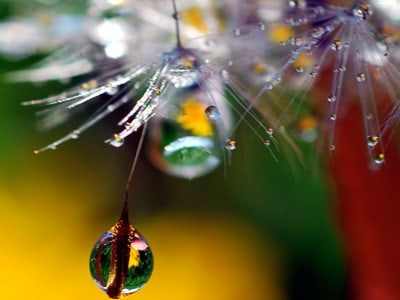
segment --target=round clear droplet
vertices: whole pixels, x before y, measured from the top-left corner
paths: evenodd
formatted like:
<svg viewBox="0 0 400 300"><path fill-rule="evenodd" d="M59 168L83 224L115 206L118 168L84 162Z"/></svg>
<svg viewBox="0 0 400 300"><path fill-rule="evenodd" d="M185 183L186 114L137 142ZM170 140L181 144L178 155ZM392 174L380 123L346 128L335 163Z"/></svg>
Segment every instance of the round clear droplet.
<svg viewBox="0 0 400 300"><path fill-rule="evenodd" d="M232 151L236 149L236 141L231 139L227 139L225 142L225 148L230 151Z"/></svg>
<svg viewBox="0 0 400 300"><path fill-rule="evenodd" d="M383 164L385 161L385 157L383 153L378 153L380 154L376 154L374 157L374 162L379 165Z"/></svg>
<svg viewBox="0 0 400 300"><path fill-rule="evenodd" d="M220 115L219 111L218 111L217 107L212 105L213 106L208 106L205 111L206 116L211 120L215 120L219 119Z"/></svg>
<svg viewBox="0 0 400 300"><path fill-rule="evenodd" d="M356 80L359 82L364 82L366 79L366 74L362 72L358 73L356 75Z"/></svg>
<svg viewBox="0 0 400 300"><path fill-rule="evenodd" d="M124 139L119 137L118 135L115 135L109 142L110 145L117 148L122 147L124 144Z"/></svg>
<svg viewBox="0 0 400 300"><path fill-rule="evenodd" d="M376 146L379 141L379 137L376 135L371 135L373 136L368 136L367 141L368 146L371 147L371 148Z"/></svg>
<svg viewBox="0 0 400 300"><path fill-rule="evenodd" d="M139 290L148 281L151 276L153 268L153 254L148 244L135 228L131 226L129 237L130 242L129 245L130 248L128 266L126 276L123 274L122 278L124 278L121 292L118 297L126 296ZM116 240L114 227L101 236L92 250L89 262L90 272L92 277L95 282L106 293L109 282L111 276L119 276L122 274L113 274L113 265L118 257L115 257L116 253L113 253L113 244Z"/></svg>

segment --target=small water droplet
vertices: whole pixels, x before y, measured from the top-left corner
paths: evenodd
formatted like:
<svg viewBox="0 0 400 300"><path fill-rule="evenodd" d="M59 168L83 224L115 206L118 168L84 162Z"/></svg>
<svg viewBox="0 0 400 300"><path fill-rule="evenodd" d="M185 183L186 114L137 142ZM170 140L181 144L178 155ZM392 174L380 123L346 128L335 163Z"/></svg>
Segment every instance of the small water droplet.
<svg viewBox="0 0 400 300"><path fill-rule="evenodd" d="M290 37L289 40L292 45L296 46L300 46L304 43L303 42L302 38L297 36L292 36L294 37Z"/></svg>
<svg viewBox="0 0 400 300"><path fill-rule="evenodd" d="M305 0L290 0L289 3L289 7L296 9L302 9L306 8L306 4Z"/></svg>
<svg viewBox="0 0 400 300"><path fill-rule="evenodd" d="M376 154L374 157L374 162L379 165L384 163L385 161L385 157L383 153L378 153L380 154Z"/></svg>
<svg viewBox="0 0 400 300"><path fill-rule="evenodd" d="M113 138L109 141L110 145L112 145L112 146L117 148L123 146L124 144L124 139L122 138L117 134L115 134Z"/></svg>
<svg viewBox="0 0 400 300"><path fill-rule="evenodd" d="M270 127L266 129L266 133L270 136L272 136L274 132L273 128Z"/></svg>
<svg viewBox="0 0 400 300"><path fill-rule="evenodd" d="M342 49L343 45L343 42L340 40L335 40L331 45L331 49L334 51L338 51Z"/></svg>
<svg viewBox="0 0 400 300"><path fill-rule="evenodd" d="M323 27L319 27L321 26L314 28L311 33L311 35L312 37L317 39L321 38L324 33L324 31Z"/></svg>
<svg viewBox="0 0 400 300"><path fill-rule="evenodd" d="M336 150L336 145L335 144L331 144L329 147L329 150L332 151Z"/></svg>
<svg viewBox="0 0 400 300"><path fill-rule="evenodd" d="M70 135L71 138L74 139L78 139L79 138L79 134L80 134L79 130L74 130Z"/></svg>
<svg viewBox="0 0 400 300"><path fill-rule="evenodd" d="M332 114L330 117L331 122L332 121L336 121L337 117L337 115L336 114Z"/></svg>
<svg viewBox="0 0 400 300"><path fill-rule="evenodd" d="M272 90L273 86L273 84L269 81L267 81L264 85L263 89L265 90L263 91L267 91Z"/></svg>
<svg viewBox="0 0 400 300"><path fill-rule="evenodd" d="M336 100L336 96L334 95L329 95L327 98L328 102L335 102Z"/></svg>
<svg viewBox="0 0 400 300"><path fill-rule="evenodd" d="M264 31L265 29L265 25L261 22L257 24L259 25L258 26L260 30Z"/></svg>
<svg viewBox="0 0 400 300"><path fill-rule="evenodd" d="M227 139L225 142L225 148L230 151L232 151L236 149L236 141L231 139Z"/></svg>
<svg viewBox="0 0 400 300"><path fill-rule="evenodd" d="M297 67L296 70L296 72L301 73L305 72L304 71L304 68L302 67Z"/></svg>
<svg viewBox="0 0 400 300"><path fill-rule="evenodd" d="M364 82L366 79L366 74L362 72L358 73L356 75L356 80L359 82Z"/></svg>
<svg viewBox="0 0 400 300"><path fill-rule="evenodd" d="M379 141L379 137L376 135L371 135L373 136L368 136L367 141L368 146L371 147L371 148L376 146Z"/></svg>
<svg viewBox="0 0 400 300"><path fill-rule="evenodd" d="M270 140L265 140L264 143L265 146L269 147L271 144Z"/></svg>
<svg viewBox="0 0 400 300"><path fill-rule="evenodd" d="M220 114L216 106L210 105L212 106L208 106L205 110L205 113L207 117L211 120L217 120L220 116Z"/></svg>

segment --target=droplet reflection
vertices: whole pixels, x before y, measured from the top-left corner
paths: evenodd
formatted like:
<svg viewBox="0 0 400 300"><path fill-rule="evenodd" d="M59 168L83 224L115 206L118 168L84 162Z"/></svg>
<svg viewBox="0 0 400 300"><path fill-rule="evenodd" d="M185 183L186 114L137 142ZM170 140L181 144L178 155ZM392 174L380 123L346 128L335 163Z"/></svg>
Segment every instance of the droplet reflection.
<svg viewBox="0 0 400 300"><path fill-rule="evenodd" d="M148 244L135 228L128 224L128 230L124 226L120 226L121 219L117 224L104 234L100 238L96 243L90 255L90 269L91 275L95 282L101 289L107 293L110 298L117 299L135 292L139 290L149 279L152 273L153 267L153 254ZM123 238L125 234L127 239Z"/></svg>

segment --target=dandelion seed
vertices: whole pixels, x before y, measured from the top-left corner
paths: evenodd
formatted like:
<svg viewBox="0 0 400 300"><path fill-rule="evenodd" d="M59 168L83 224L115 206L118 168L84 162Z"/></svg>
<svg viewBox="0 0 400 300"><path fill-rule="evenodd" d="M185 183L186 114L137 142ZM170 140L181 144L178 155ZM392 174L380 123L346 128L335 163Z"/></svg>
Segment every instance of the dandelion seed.
<svg viewBox="0 0 400 300"><path fill-rule="evenodd" d="M91 253L89 262L90 272L95 283L113 299L119 299L135 292L142 288L151 276L153 268L153 254L147 242L131 224L129 219L128 204L128 194L140 152L142 148L146 130L146 126L143 130L129 174L125 189L125 196L124 203L120 218L113 227L99 238L94 247Z"/></svg>
<svg viewBox="0 0 400 300"><path fill-rule="evenodd" d="M317 93L327 100L318 102L312 112L324 110L325 122L321 122L320 130L327 130L327 142L329 150L333 150L335 143L335 124L340 122L341 113L350 99L358 98L362 109L366 140L371 136L377 136L376 146L383 152L382 136L400 120L400 111L398 101L400 97L400 66L398 45L395 41L388 42L387 37L381 30L383 16L374 11L375 2L356 1L354 5L346 7L310 2L290 1L286 8L282 8L280 17L271 20L264 11L268 11L268 5L255 7L259 13L257 22L261 22L265 25L263 31L257 31L257 26L253 25L253 30L247 29L249 38L256 40L255 50L248 50L244 45L235 45L239 51L249 51L259 61L263 62L273 71L267 75L258 94L251 100L251 104L258 108L266 117L267 121L275 128L280 124L292 124L304 117L302 107L310 96L308 91L312 88L321 90ZM290 32L290 38L285 38L286 42L276 37L278 30L282 32ZM252 65L251 61L244 59L237 64L241 68ZM307 57L308 63L299 65L300 57ZM374 161L374 153L367 147L370 158ZM393 99L391 103L386 99ZM246 25L246 29L252 26ZM252 83L260 84L260 81Z"/></svg>
<svg viewBox="0 0 400 300"><path fill-rule="evenodd" d="M75 138L74 132L82 133L99 121L124 107L129 107L129 111L118 122L120 129L104 142L116 147L121 147L129 136L137 131L145 124L150 123L150 134L149 153L156 166L171 175L192 178L204 175L226 161L230 153L224 153L225 142L233 130L232 112L243 114L239 122L249 123L247 117L254 121L261 130L266 129L257 116L243 101L240 95L246 90L235 84L228 71L218 64L214 63L213 54L208 58L203 58L204 52L199 51L196 47L184 47L181 39L180 22L176 16L175 20L176 46L168 51L164 51L149 60L145 59L139 63L132 62L116 65L107 72L59 95L37 100L27 101L23 105L41 105L46 107L45 113L48 117L48 123L50 127L60 123L59 119L52 122L52 117L62 112L70 113L76 109L94 102L102 103L100 107L94 115L71 133L35 152L36 153L50 149L54 149L64 142ZM281 78L274 76L273 83L278 83ZM266 138L260 133L256 134L262 141ZM195 45L199 40L193 40Z"/></svg>

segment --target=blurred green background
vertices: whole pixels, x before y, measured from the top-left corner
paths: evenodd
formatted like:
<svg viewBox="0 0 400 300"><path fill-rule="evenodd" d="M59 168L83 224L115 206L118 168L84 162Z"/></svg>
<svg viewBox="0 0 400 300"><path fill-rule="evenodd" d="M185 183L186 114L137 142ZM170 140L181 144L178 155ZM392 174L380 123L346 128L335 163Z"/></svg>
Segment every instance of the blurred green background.
<svg viewBox="0 0 400 300"><path fill-rule="evenodd" d="M335 225L335 205L329 191L321 165L310 145L304 145L307 168L296 162L288 162L282 153L277 163L248 128L242 127L237 134L238 149L234 151L230 164L203 178L191 181L169 177L155 169L143 154L137 169L131 193L131 217L135 225L151 245L156 260L153 276L147 285L131 299L193 300L200 299L230 300L243 299L261 300L306 299L346 299L346 271L340 247L340 238ZM98 237L116 222L122 205L124 187L138 137L131 137L123 148L116 149L102 143L113 131L118 116L111 117L92 128L78 140L67 143L57 150L34 155L33 150L47 144L63 135L79 123L79 119L49 132L39 132L35 127L35 108L20 106L21 101L44 97L66 88L58 83L37 86L27 83L11 83L0 80L0 219L4 234L0 249L0 262L2 267L0 299L107 299L90 278L88 263L89 254ZM34 59L17 62L0 59L1 75L30 64Z"/></svg>

